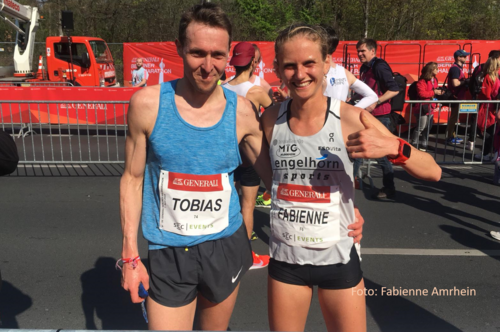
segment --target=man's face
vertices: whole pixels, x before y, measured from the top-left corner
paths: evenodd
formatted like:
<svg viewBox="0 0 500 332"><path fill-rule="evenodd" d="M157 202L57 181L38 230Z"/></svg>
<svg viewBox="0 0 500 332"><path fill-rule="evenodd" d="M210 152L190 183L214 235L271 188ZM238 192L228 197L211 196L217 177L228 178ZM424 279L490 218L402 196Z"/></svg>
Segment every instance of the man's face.
<svg viewBox="0 0 500 332"><path fill-rule="evenodd" d="M457 63L463 64L462 65L466 63L467 56L458 56L457 59Z"/></svg>
<svg viewBox="0 0 500 332"><path fill-rule="evenodd" d="M136 65L137 69L141 68L143 65L143 60L140 58L139 57L136 61Z"/></svg>
<svg viewBox="0 0 500 332"><path fill-rule="evenodd" d="M366 45L367 44L362 44L357 50L358 57L361 63L366 64L364 63L369 63L375 56L375 49L369 50Z"/></svg>
<svg viewBox="0 0 500 332"><path fill-rule="evenodd" d="M226 30L216 27L211 27L201 23L195 22L189 24L186 30L186 41L184 46L176 39L177 53L182 57L184 66L184 77L198 93L210 93L214 91L220 78L224 72L229 53L229 36Z"/></svg>

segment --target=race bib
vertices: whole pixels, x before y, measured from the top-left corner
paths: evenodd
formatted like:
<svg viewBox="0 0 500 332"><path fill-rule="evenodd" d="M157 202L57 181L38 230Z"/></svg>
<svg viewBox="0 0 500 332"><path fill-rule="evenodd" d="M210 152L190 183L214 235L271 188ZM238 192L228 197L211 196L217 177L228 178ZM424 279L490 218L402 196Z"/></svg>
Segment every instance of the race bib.
<svg viewBox="0 0 500 332"><path fill-rule="evenodd" d="M315 248L322 249L330 247L339 241L340 237L340 199L339 186L305 186L301 185L280 183L275 181L273 184L273 204L273 208L271 212L271 227L272 235L276 238L290 246L298 246L306 248Z"/></svg>
<svg viewBox="0 0 500 332"><path fill-rule="evenodd" d="M209 175L198 175L170 172L161 169L159 183L160 205L160 223L159 228L166 231L186 236L193 236L213 234L220 232L228 226L229 222L229 208L231 193L231 189L228 173Z"/></svg>

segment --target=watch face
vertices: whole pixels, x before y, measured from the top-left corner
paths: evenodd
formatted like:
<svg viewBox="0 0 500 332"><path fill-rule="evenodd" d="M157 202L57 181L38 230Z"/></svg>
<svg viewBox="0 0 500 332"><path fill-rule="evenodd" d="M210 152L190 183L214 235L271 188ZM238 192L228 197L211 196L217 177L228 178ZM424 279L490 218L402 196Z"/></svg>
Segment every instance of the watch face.
<svg viewBox="0 0 500 332"><path fill-rule="evenodd" d="M411 149L410 145L406 144L404 144L402 153L406 158L410 158L411 153Z"/></svg>

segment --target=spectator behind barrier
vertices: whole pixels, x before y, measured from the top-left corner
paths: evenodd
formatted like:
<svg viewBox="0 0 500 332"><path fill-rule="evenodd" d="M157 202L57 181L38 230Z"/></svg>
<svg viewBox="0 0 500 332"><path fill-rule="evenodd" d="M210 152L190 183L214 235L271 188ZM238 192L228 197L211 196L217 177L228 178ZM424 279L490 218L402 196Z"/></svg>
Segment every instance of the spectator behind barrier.
<svg viewBox="0 0 500 332"><path fill-rule="evenodd" d="M0 176L7 175L12 173L16 170L19 160L19 158L16 145L12 137L8 134L2 130L0 130Z"/></svg>
<svg viewBox="0 0 500 332"><path fill-rule="evenodd" d="M423 104L414 104L414 114L417 118L418 124L414 130L412 135L411 144L423 151L427 150L429 132L432 125L433 110L438 106L434 103L430 104L427 103ZM438 70L438 65L434 62L428 62L421 71L421 75L416 85L417 97L420 100L430 100L435 99L435 96L444 94L442 90L438 88L438 82L437 78ZM424 130L425 131L420 143L418 141Z"/></svg>
<svg viewBox="0 0 500 332"><path fill-rule="evenodd" d="M147 86L148 72L144 69L143 64L143 59L141 58L137 58L136 63L136 68L132 73L132 81L128 81L134 87L143 87Z"/></svg>
<svg viewBox="0 0 500 332"><path fill-rule="evenodd" d="M378 100L375 107L371 106L365 108L378 120L392 132L394 125L391 119L391 107L390 100L399 93L399 86L395 81L392 74L392 70L386 61L376 57L377 43L374 39L363 38L356 45L358 57L362 65L360 69L360 80L370 87L378 96ZM396 193L394 182L394 172L391 164L386 157L377 159L377 163L381 166L383 173L383 187L372 197L377 199L384 198L393 198ZM356 177L362 162L356 158L354 166L354 174Z"/></svg>
<svg viewBox="0 0 500 332"><path fill-rule="evenodd" d="M471 54L462 50L457 50L454 54L455 61L449 70L447 78L449 90L453 93L453 98L456 100L464 100L466 96L469 81L465 77L463 66L466 62L467 56ZM448 144L459 144L464 141L456 135L455 130L456 123L458 119L459 104L455 103L451 105L451 110L448 121L447 128L447 140Z"/></svg>
<svg viewBox="0 0 500 332"><path fill-rule="evenodd" d="M486 63L478 64L474 69L470 78L469 91L473 100L476 100L480 91L481 91L484 77L481 73ZM469 146L469 150L473 151L474 146L474 142L476 135L476 114L469 114L469 127L467 131L468 132ZM500 50L491 50L489 53L488 58L493 58L497 59L500 58Z"/></svg>
<svg viewBox="0 0 500 332"><path fill-rule="evenodd" d="M492 148L495 126L496 112L497 104L482 103L478 113L477 128L484 138L483 155L477 153L474 157L477 159L485 161L493 161L496 157L490 154ZM481 75L483 79L482 88L478 95L478 100L499 100L498 96L500 88L500 81L498 72L500 69L500 58L489 58L482 68Z"/></svg>

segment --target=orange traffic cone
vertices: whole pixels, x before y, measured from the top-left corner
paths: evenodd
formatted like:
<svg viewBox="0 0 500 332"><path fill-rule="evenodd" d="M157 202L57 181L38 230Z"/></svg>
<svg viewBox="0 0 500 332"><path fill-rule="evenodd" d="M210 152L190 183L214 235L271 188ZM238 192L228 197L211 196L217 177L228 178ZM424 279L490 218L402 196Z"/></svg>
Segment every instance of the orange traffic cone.
<svg viewBox="0 0 500 332"><path fill-rule="evenodd" d="M39 60L38 70L36 74L36 78L39 79L43 79L43 57L44 56L40 55Z"/></svg>

